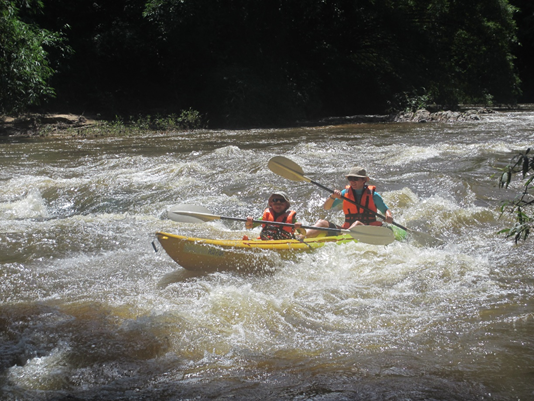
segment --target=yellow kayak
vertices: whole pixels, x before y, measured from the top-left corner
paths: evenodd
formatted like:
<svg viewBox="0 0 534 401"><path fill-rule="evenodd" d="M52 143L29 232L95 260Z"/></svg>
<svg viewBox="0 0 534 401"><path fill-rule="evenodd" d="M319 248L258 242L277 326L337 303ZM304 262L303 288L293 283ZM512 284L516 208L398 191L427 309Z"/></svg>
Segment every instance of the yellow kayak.
<svg viewBox="0 0 534 401"><path fill-rule="evenodd" d="M156 235L160 243L170 257L185 269L196 271L241 270L254 270L271 265L276 261L278 255L283 258L289 257L297 252L309 251L323 246L327 243L337 243L358 242L350 235L345 235L313 238L302 241L296 240L276 240L264 241L256 239L244 240L222 240L188 237L157 231ZM269 251L276 251L275 255Z"/></svg>

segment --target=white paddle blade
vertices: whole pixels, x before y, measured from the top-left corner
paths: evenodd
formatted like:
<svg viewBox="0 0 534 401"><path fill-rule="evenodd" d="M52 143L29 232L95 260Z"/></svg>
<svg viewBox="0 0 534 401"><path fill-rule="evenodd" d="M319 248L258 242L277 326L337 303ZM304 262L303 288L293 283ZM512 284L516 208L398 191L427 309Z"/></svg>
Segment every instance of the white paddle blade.
<svg viewBox="0 0 534 401"><path fill-rule="evenodd" d="M349 234L360 242L369 244L378 245L387 245L395 241L394 234L392 230L384 226L374 226L360 225L352 228L348 230L340 230Z"/></svg>
<svg viewBox="0 0 534 401"><path fill-rule="evenodd" d="M208 209L202 206L194 205L181 204L171 207L167 212L167 218L177 222L192 223L197 223L211 221L220 219L220 216L210 214Z"/></svg>
<svg viewBox="0 0 534 401"><path fill-rule="evenodd" d="M282 156L275 156L269 160L268 164L268 168L276 174L293 181L305 181L310 182L311 180L303 175L304 173L301 167L297 164L289 159Z"/></svg>

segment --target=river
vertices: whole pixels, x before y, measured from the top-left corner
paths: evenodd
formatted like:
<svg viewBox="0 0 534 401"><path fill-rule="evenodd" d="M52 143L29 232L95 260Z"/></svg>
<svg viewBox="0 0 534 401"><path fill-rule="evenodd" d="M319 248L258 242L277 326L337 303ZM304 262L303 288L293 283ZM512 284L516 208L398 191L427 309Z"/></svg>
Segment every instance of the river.
<svg viewBox="0 0 534 401"><path fill-rule="evenodd" d="M412 123L354 124L269 130L197 131L126 138L60 139L2 138L0 146L0 400L183 400L188 399L401 400L534 400L534 237L518 245L496 232L514 223L510 216L499 217L501 200L512 199L521 189L521 181L514 181L509 190L499 189L495 175L516 153L534 145L534 112L502 112L484 115L480 121L418 124ZM260 217L271 190L286 190L301 221L311 225L320 217L340 222L340 212L323 212L321 206L329 193L311 183L288 181L274 174L266 166L272 156L284 156L298 163L309 178L331 188L343 188L345 173L355 164L363 165L399 223L443 241L439 246L424 246L411 240L380 246L357 243L327 246L254 272L190 273L174 262L154 240L157 231L211 238L238 238L251 232L240 222L217 221L198 224L180 223L165 219L166 210L176 204L202 205L218 216Z"/></svg>

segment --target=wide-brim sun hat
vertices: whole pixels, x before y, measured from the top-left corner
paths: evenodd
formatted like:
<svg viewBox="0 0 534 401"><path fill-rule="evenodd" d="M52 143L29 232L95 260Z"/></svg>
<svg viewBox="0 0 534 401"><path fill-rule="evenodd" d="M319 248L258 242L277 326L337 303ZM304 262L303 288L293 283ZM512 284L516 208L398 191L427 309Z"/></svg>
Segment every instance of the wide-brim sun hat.
<svg viewBox="0 0 534 401"><path fill-rule="evenodd" d="M349 172L346 176L347 178L350 177L368 178L367 172L366 171L363 167L359 166L354 166L356 167L351 168Z"/></svg>
<svg viewBox="0 0 534 401"><path fill-rule="evenodd" d="M283 191L273 191L269 197L269 202L271 198L276 195L281 196L287 203L289 207L290 203L288 195Z"/></svg>

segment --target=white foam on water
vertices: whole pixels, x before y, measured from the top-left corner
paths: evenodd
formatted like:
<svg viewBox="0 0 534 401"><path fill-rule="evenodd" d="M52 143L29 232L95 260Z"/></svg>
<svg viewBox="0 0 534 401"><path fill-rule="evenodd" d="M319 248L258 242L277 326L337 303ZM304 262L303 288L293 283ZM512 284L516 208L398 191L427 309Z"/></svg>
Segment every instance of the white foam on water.
<svg viewBox="0 0 534 401"><path fill-rule="evenodd" d="M118 398L132 395L139 386L147 400L155 389L201 384L201 398L223 393L242 395L239 390L285 377L281 390L293 391L293 380L300 380L303 395L318 379L333 395L337 386L361 385L379 391L383 383L401 379L409 390L421 385L434 395L455 386L464 386L486 396L489 388L503 398L512 393L525 394L530 381L525 373L531 365L532 285L532 243L517 245L495 233L512 219L500 220L495 186L486 172L507 161L509 152L526 144L517 127L508 144L502 133L486 135L478 124L451 125L435 131L430 124L409 129L402 125L379 126L375 135L367 135L360 126L344 127L336 140L322 129L300 130L298 139L279 132L246 132L246 146L236 143L242 134L221 132L170 136L149 141L157 151L153 156L138 156L144 142L129 139L97 140L80 145L91 155L80 161L66 151L31 179L16 172L8 182L32 182L42 199L12 185L1 194L0 219L9 250L2 260L2 317L13 334L14 359L24 357L25 365L6 367L11 395L19 391L27 397L64 397L63 386L81 399L113 390ZM258 233L245 230L242 223L217 222L188 224L159 219L166 207L183 202L207 207L212 213L237 217L260 216L266 205L265 195L275 188L288 192L299 215L311 223L321 216L342 220L342 215L322 211L327 192L308 183L286 181L269 171L266 164L273 155L285 155L301 165L308 176L330 187L345 185L344 172L355 163L366 165L399 223L443 240L442 246L424 246L410 239L383 247L356 243L326 246L285 259L274 253L274 268L251 273L235 272L189 274L160 249L156 254L151 245L156 230L207 238L237 238ZM12 212L15 202L48 206L50 218L22 217ZM44 320L49 308L57 308L72 325L62 325ZM69 349L77 345L76 364L68 365ZM85 357L96 339L101 343L91 358ZM69 202L73 204L71 215L57 211ZM186 141L188 149L177 152Z"/></svg>
<svg viewBox="0 0 534 401"><path fill-rule="evenodd" d="M67 358L70 347L67 344L63 343L51 351L48 355L30 358L23 366L16 365L9 368L7 374L8 380L15 385L25 389L38 390L60 390L68 384L68 371L70 370Z"/></svg>
<svg viewBox="0 0 534 401"><path fill-rule="evenodd" d="M40 193L37 189L31 189L22 199L15 201L3 203L0 203L0 218L8 220L18 219L49 218L49 213L46 204Z"/></svg>
<svg viewBox="0 0 534 401"><path fill-rule="evenodd" d="M221 273L186 283L171 284L160 294L167 313L178 313L183 326L181 333L173 335L176 352L185 347L200 358L206 349L219 355L227 355L232 350L242 350L234 356L239 359L240 352L271 354L283 351L303 357L310 352L321 353L334 350L398 346L450 319L464 319L485 301L487 294L498 292L498 287L488 275L489 263L486 257L461 253L454 250L416 248L400 243L385 248L354 243L343 245L329 245L310 254L305 254L296 261L286 263L268 276L243 276Z"/></svg>

